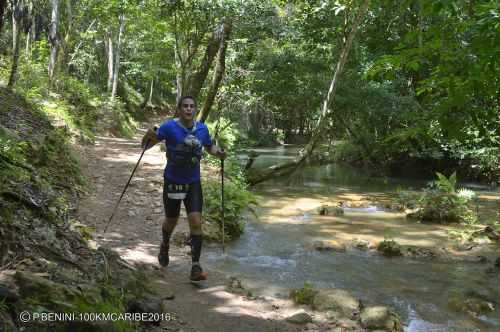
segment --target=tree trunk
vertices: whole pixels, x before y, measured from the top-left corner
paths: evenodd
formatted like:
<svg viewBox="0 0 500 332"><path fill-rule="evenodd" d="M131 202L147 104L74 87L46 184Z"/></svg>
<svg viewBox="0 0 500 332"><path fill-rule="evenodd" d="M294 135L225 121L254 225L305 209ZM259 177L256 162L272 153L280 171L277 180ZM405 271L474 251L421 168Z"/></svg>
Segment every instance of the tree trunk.
<svg viewBox="0 0 500 332"><path fill-rule="evenodd" d="M118 80L119 71L120 63L120 51L125 23L125 15L121 13L120 18L120 25L116 50L114 68L113 78L113 82L111 96L111 100L114 100L115 97L117 92Z"/></svg>
<svg viewBox="0 0 500 332"><path fill-rule="evenodd" d="M113 49L113 43L112 39L111 34L112 33L108 32L107 37L107 39L105 39L105 46L107 54L107 65L108 71L107 88L107 92L110 93L112 88L113 80L113 72L114 74L113 67L114 60Z"/></svg>
<svg viewBox="0 0 500 332"><path fill-rule="evenodd" d="M149 96L147 104L151 105L152 104L152 100L154 84L154 77L151 79L150 88Z"/></svg>
<svg viewBox="0 0 500 332"><path fill-rule="evenodd" d="M0 33L1 33L3 25L3 18L5 10L7 4L7 0L0 0Z"/></svg>
<svg viewBox="0 0 500 332"><path fill-rule="evenodd" d="M29 24L28 30L26 35L25 54L28 59L30 56L30 49L34 27L34 21L33 16L34 18L33 7L33 1L29 1L28 5L27 14L27 20L29 21L28 26Z"/></svg>
<svg viewBox="0 0 500 332"><path fill-rule="evenodd" d="M22 14L23 0L14 0L13 3L12 19L13 41L13 58L12 63L11 70L8 83L8 88L13 88L17 80L18 68L19 59L20 41L21 18Z"/></svg>
<svg viewBox="0 0 500 332"><path fill-rule="evenodd" d="M232 27L231 23L223 23L219 49L217 55L217 62L212 82L209 88L202 110L199 115L200 122L203 122L207 119L217 93L221 81L224 75L225 69L225 60L228 40L231 32Z"/></svg>
<svg viewBox="0 0 500 332"><path fill-rule="evenodd" d="M182 57L182 53L179 41L179 35L177 27L177 14L175 11L174 16L174 35L175 39L174 50L175 57L176 73L176 103L177 105L184 94L185 88L185 65L184 61Z"/></svg>
<svg viewBox="0 0 500 332"><path fill-rule="evenodd" d="M299 167L309 162L314 151L324 134L332 117L333 111L331 108L337 87L339 78L347 61L352 42L359 26L367 11L370 0L364 0L353 23L340 55L333 78L330 85L328 93L324 101L321 113L310 140L304 149L300 153L298 157L294 161L280 165L276 165L272 166L258 174L249 174L249 183L253 185L275 177L290 174Z"/></svg>
<svg viewBox="0 0 500 332"><path fill-rule="evenodd" d="M52 81L54 76L56 62L59 43L57 31L58 26L59 14L59 0L51 0L52 10L50 27L49 28L49 41L51 45L50 55L49 59L48 70L49 81Z"/></svg>
<svg viewBox="0 0 500 332"><path fill-rule="evenodd" d="M73 30L73 13L72 0L66 0L66 17L67 25L64 37L61 44L59 53L58 62L61 66L58 68L62 68L66 71L68 71L69 58L70 46L70 41L72 36Z"/></svg>
<svg viewBox="0 0 500 332"><path fill-rule="evenodd" d="M196 99L198 96L205 81L214 60L220 47L220 42L223 38L224 30L224 25L217 27L217 31L214 31L207 45L204 56L198 68L194 74L189 77L188 82L185 82L186 87L184 95L191 95Z"/></svg>

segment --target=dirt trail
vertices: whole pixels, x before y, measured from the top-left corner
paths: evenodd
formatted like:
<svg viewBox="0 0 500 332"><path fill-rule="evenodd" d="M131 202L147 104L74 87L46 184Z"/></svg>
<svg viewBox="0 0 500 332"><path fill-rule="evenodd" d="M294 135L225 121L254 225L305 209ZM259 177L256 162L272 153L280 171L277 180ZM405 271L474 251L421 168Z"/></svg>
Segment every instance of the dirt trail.
<svg viewBox="0 0 500 332"><path fill-rule="evenodd" d="M176 297L172 300L165 302L168 312L177 318L173 321L164 321L157 327L147 329L151 331L300 331L299 327L285 321L286 317L298 310L289 300L269 298L250 299L245 296L227 292L225 288L227 277L210 270L210 266L203 265L203 251L201 262L205 270L209 271L209 280L201 287L196 287L188 281L191 260L186 247L171 246L169 267L160 269L156 259L161 238L161 224L163 217L162 192L165 155L157 146L146 152L136 173L107 232L103 233L105 225L141 152L139 142L144 132L142 128L134 139L115 138L102 136L98 137L95 145L82 148L80 157L83 170L88 177L90 184L89 195L80 202L78 213L80 220L87 225L95 227L94 239L97 245L114 249L126 260L131 263L140 263L152 280L151 284L159 296L163 297L172 294ZM188 232L184 209L182 207L181 218L175 232Z"/></svg>

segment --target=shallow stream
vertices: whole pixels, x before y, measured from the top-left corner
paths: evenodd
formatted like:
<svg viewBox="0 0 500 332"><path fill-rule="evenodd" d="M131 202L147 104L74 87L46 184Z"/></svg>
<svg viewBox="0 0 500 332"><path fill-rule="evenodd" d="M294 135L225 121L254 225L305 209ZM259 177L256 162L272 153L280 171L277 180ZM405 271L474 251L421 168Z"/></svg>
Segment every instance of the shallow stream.
<svg viewBox="0 0 500 332"><path fill-rule="evenodd" d="M375 205L365 208L344 209L345 215L329 217L319 216L316 211L319 206L326 203L346 199L382 196L397 189L420 188L426 184L425 180L374 178L358 170L334 165L306 168L288 177L276 179L261 184L254 190L263 200L256 217L249 218L245 233L239 240L227 247L225 255L221 255L219 248L208 249L205 259L211 267L240 278L256 293L263 295L287 295L290 288L302 287L306 281L312 283L317 289L334 287L348 290L362 300L365 305L384 304L395 308L403 319L405 331L412 332L454 331L459 332L483 331L488 332L500 331L500 273L490 274L484 272L489 264L447 262L402 258L386 258L368 251L352 250L345 252L319 252L310 248L315 241L332 239L341 240L359 234L360 238L376 241L387 237L396 238L400 236L413 244L423 246L430 245L431 239L438 242L443 232L439 227L424 228L428 225L407 225L403 214L384 211ZM496 300L496 310L486 316L476 317L453 309L457 303L461 303L471 295ZM263 167L293 158L296 149L258 149L261 155L256 159L255 167ZM500 192L475 185L476 190L491 198L489 209L499 209ZM386 227L391 222L395 227Z"/></svg>

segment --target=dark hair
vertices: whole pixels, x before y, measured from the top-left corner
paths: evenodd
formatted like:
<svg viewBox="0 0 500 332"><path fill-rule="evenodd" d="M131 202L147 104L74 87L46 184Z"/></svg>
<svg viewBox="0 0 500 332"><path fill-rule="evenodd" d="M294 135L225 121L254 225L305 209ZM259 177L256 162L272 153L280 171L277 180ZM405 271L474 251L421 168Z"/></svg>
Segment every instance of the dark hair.
<svg viewBox="0 0 500 332"><path fill-rule="evenodd" d="M186 96L182 96L179 101L177 107L180 111L183 101L186 99L192 99L194 101L195 107L197 106L196 103L196 101L194 97L189 95L184 95Z"/></svg>

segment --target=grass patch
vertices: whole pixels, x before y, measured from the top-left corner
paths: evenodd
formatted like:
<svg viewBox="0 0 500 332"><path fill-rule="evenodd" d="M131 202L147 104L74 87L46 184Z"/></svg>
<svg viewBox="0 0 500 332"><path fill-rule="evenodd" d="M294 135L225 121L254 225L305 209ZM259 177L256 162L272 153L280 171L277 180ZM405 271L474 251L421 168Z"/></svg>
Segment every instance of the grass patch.
<svg viewBox="0 0 500 332"><path fill-rule="evenodd" d="M313 303L314 299L318 292L319 291L315 290L312 284L308 282L305 282L303 287L295 289L290 290L290 297L292 300L298 304L303 304L310 305Z"/></svg>

